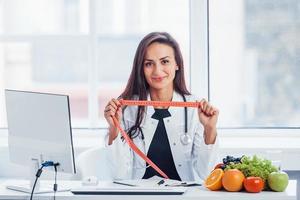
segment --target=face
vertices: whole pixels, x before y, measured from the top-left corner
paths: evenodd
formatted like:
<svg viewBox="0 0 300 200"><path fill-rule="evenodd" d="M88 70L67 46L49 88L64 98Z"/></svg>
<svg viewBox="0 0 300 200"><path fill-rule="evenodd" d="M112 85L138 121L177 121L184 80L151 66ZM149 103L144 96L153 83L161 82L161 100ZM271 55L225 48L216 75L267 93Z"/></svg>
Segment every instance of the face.
<svg viewBox="0 0 300 200"><path fill-rule="evenodd" d="M144 65L143 67L146 80L149 85L151 89L159 90L164 89L173 89L173 81L175 77L175 73L178 68L177 64L176 64L174 52L173 48L165 44L163 44L155 42L148 46L144 60Z"/></svg>

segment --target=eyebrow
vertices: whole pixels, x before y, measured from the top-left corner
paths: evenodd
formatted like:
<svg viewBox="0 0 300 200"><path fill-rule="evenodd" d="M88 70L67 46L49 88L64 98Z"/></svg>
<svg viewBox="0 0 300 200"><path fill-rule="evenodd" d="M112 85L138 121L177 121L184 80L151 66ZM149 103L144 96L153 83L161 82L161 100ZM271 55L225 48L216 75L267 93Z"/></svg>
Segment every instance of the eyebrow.
<svg viewBox="0 0 300 200"><path fill-rule="evenodd" d="M158 60L162 60L171 56L166 56L161 58ZM145 61L154 61L150 59L149 59L145 59Z"/></svg>

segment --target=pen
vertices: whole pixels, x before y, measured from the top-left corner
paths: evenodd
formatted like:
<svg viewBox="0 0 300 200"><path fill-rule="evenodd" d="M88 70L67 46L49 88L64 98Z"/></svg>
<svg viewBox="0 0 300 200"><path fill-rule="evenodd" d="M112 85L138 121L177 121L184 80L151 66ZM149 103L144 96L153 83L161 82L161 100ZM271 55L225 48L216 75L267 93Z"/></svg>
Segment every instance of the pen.
<svg viewBox="0 0 300 200"><path fill-rule="evenodd" d="M178 186L185 187L200 186L203 184L195 183L191 183L181 182L183 183L180 183L176 184L178 183L172 184L167 184L164 186L175 187L180 187Z"/></svg>
<svg viewBox="0 0 300 200"><path fill-rule="evenodd" d="M132 184L124 183L116 181L113 181L114 184L116 184L128 186L133 186L133 187L137 185Z"/></svg>
<svg viewBox="0 0 300 200"><path fill-rule="evenodd" d="M161 180L156 184L161 185L166 182L163 180Z"/></svg>
<svg viewBox="0 0 300 200"><path fill-rule="evenodd" d="M184 187L199 186L202 186L202 184L196 183L190 183L188 184L183 184Z"/></svg>

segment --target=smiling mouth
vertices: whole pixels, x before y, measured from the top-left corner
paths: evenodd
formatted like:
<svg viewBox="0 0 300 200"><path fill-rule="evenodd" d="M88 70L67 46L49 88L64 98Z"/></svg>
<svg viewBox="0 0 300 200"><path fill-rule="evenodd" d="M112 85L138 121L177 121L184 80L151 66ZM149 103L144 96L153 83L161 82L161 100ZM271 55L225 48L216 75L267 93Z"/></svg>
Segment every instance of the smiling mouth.
<svg viewBox="0 0 300 200"><path fill-rule="evenodd" d="M160 82L161 81L166 77L153 77L152 80Z"/></svg>

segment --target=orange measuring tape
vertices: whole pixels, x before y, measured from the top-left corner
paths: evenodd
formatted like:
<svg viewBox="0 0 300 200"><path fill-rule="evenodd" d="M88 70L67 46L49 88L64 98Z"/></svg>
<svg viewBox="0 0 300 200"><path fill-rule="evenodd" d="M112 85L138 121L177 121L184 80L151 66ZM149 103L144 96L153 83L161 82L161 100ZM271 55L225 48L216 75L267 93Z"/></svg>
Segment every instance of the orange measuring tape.
<svg viewBox="0 0 300 200"><path fill-rule="evenodd" d="M166 107L171 107L169 106L178 107L193 107L197 108L201 105L200 102L178 102L172 101L168 102L162 101L144 101L128 100L124 100L122 99L118 101L120 101L121 105L134 106L145 106ZM136 153L147 163L164 178L169 179L167 175L154 163L137 147L129 137L127 133L123 130L115 116L112 116L114 123L120 132L131 149Z"/></svg>
<svg viewBox="0 0 300 200"><path fill-rule="evenodd" d="M147 106L164 107L193 107L197 108L201 105L200 102L184 102L168 101L170 102L162 101L142 101L130 100L126 100L120 99L122 100L119 100L122 105L137 106Z"/></svg>

